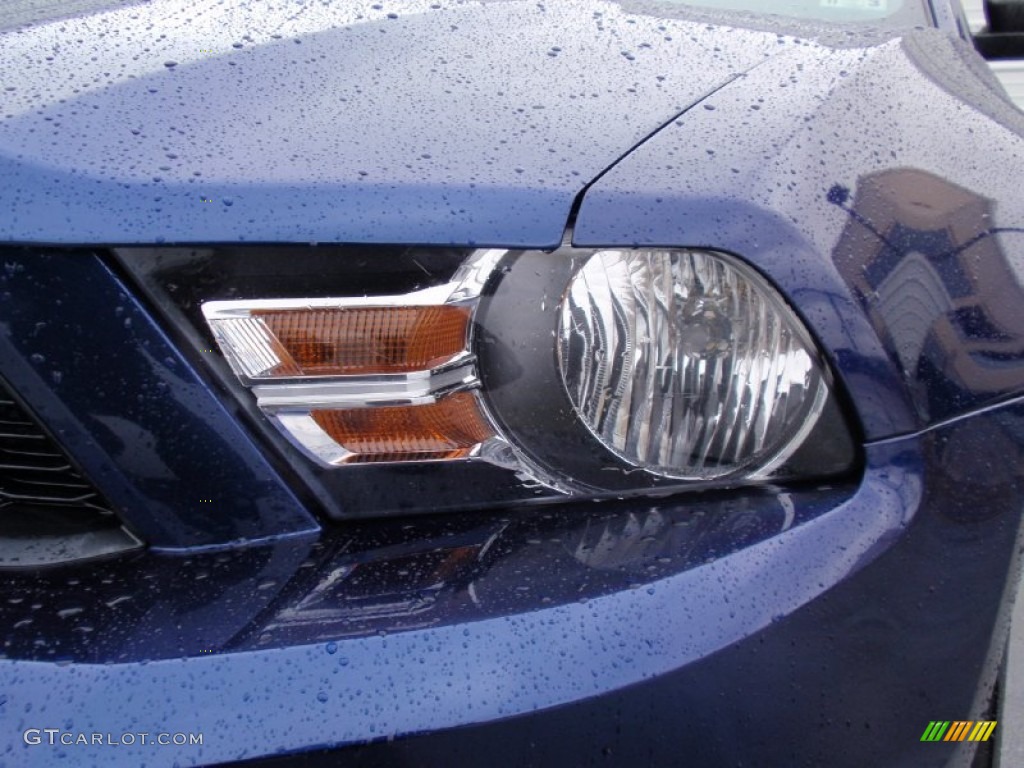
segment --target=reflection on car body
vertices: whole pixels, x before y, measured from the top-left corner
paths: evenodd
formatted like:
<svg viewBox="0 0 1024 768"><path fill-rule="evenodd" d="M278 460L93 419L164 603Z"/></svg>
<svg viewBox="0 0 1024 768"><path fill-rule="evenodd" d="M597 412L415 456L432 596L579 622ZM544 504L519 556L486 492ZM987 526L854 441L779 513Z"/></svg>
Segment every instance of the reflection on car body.
<svg viewBox="0 0 1024 768"><path fill-rule="evenodd" d="M44 2L0 10L0 385L0 599L3 759L15 764L679 765L965 765L986 759L993 742L924 740L938 717L993 723L1012 579L1018 565L1024 461L1023 118L975 55L956 2L790 3L776 16L750 0L671 0L225 4L87 2L71 13ZM51 744L35 737L52 726L70 733L202 733L200 744Z"/></svg>

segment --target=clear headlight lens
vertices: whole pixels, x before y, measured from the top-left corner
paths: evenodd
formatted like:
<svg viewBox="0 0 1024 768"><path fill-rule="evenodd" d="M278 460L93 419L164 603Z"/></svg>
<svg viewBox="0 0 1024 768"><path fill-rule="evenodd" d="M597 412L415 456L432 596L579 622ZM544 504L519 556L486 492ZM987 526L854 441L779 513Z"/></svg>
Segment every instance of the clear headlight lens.
<svg viewBox="0 0 1024 768"><path fill-rule="evenodd" d="M574 408L596 438L622 460L659 475L684 479L716 479L755 464L760 472L784 459L814 425L826 401L828 389L812 345L795 316L771 287L752 271L722 255L701 251L607 251L594 252L573 277L560 307L557 350L560 370Z"/></svg>

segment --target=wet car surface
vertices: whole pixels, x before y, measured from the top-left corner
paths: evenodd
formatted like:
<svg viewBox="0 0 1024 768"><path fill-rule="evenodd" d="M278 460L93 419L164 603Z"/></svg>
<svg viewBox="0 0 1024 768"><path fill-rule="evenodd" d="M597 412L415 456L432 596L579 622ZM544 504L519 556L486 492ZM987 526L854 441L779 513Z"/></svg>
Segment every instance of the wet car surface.
<svg viewBox="0 0 1024 768"><path fill-rule="evenodd" d="M890 3L885 13L797 2L788 18L671 2L177 4L92 5L64 18L45 5L0 20L0 331L0 493L3 764L535 765L969 765L978 742L921 740L933 720L990 722L1016 566L1024 440L1024 207L1019 194L1024 121L974 53L951 4ZM459 315L458 347L427 363L325 362L278 331L264 347L233 331L317 311L373 352L378 338L343 324L426 307ZM617 432L585 398L589 377L613 377L623 359L641 371L656 336L604 320L590 270L602 259L616 318L676 305L638 279L622 289L616 274L654 274L685 300L637 400L663 401L663 423L637 405ZM732 430L761 425L712 460L671 448L696 434L678 414L704 406ZM417 435L416 411L458 423L451 445L362 433L385 423ZM694 394L732 359L741 386ZM766 384L773 349L785 390ZM721 434L701 421L704 446Z"/></svg>

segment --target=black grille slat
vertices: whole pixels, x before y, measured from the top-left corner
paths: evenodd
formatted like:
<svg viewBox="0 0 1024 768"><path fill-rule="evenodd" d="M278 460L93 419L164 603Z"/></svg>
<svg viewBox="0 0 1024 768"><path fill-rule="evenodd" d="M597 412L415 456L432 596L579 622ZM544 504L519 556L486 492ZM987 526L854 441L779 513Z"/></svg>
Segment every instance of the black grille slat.
<svg viewBox="0 0 1024 768"><path fill-rule="evenodd" d="M59 452L54 452L51 445L40 443L30 446L21 445L17 446L4 445L9 442L0 437L0 464L13 463L27 463L33 466L39 466L46 464L67 466L71 471L75 471L67 455Z"/></svg>
<svg viewBox="0 0 1024 768"><path fill-rule="evenodd" d="M64 462L55 466L45 466L41 464L34 465L30 464L13 464L0 461L0 473L5 472L31 472L54 473L62 473L69 476L75 474L70 464Z"/></svg>
<svg viewBox="0 0 1024 768"><path fill-rule="evenodd" d="M26 477L20 477L11 481L10 485L6 488L0 489L0 494L10 492L8 489L16 485L28 486L32 488L40 487L50 489L53 491L64 488L76 491L91 490L91 486L84 482L77 482L73 479L69 480L65 480L56 478L46 478L34 479Z"/></svg>
<svg viewBox="0 0 1024 768"><path fill-rule="evenodd" d="M54 470L66 470L72 472L71 466L64 457L46 453L14 452L0 451L0 465L8 466L12 469L23 466L49 471Z"/></svg>
<svg viewBox="0 0 1024 768"><path fill-rule="evenodd" d="M18 434L14 432L6 432L0 431L0 440L14 440L40 443L45 445L47 441L46 438L41 435L25 434Z"/></svg>
<svg viewBox="0 0 1024 768"><path fill-rule="evenodd" d="M0 381L0 509L14 505L40 505L49 507L80 508L90 514L98 511L110 513L109 506L91 484L81 475L61 448L11 392L4 382Z"/></svg>
<svg viewBox="0 0 1024 768"><path fill-rule="evenodd" d="M57 496L49 497L38 494L22 495L4 492L0 492L0 507L13 503L24 504L29 503L50 506L59 505L64 506L69 505L88 506L92 509L103 509L90 504L90 499L96 495L90 492L81 494L77 496Z"/></svg>
<svg viewBox="0 0 1024 768"><path fill-rule="evenodd" d="M0 434L7 438L24 440L30 442L45 442L49 439L44 435L41 435L36 424L8 421L5 422L0 422Z"/></svg>
<svg viewBox="0 0 1024 768"><path fill-rule="evenodd" d="M66 458L63 454L57 453L47 450L30 450L24 447L13 448L14 447L0 447L0 455L15 457L19 457L24 456L39 459L49 459L62 461L66 464ZM38 448L46 448L45 444L40 444ZM0 438L1 443L3 438Z"/></svg>

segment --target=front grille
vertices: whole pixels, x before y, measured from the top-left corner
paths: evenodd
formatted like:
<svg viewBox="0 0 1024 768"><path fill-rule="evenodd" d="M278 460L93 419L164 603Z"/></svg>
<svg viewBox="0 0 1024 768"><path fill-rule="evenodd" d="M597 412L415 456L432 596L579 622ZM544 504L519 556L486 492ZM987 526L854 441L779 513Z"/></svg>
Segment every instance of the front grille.
<svg viewBox="0 0 1024 768"><path fill-rule="evenodd" d="M32 505L82 507L110 515L111 510L95 488L77 471L63 451L16 399L4 383L0 381L0 509L14 505Z"/></svg>
<svg viewBox="0 0 1024 768"><path fill-rule="evenodd" d="M121 522L101 494L82 474L45 428L38 422L4 381L0 378L0 568L19 568L55 565L125 551L140 546L140 541L122 526Z"/></svg>

